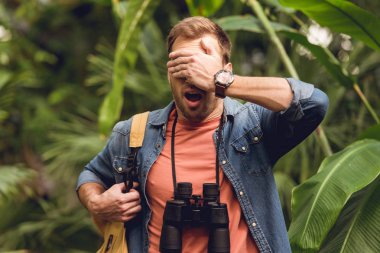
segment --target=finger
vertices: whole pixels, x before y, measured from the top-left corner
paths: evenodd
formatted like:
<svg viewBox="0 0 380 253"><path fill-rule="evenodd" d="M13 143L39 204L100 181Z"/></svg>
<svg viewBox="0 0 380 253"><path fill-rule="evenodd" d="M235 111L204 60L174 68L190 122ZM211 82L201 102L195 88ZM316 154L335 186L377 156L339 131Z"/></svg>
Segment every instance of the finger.
<svg viewBox="0 0 380 253"><path fill-rule="evenodd" d="M113 188L114 189L119 189L117 190L121 192L125 191L125 184L123 183L117 183L119 184L115 184L109 189Z"/></svg>
<svg viewBox="0 0 380 253"><path fill-rule="evenodd" d="M185 70L190 67L189 66L188 64L181 64L173 67L169 67L168 70L169 73L173 73L178 72L184 70Z"/></svg>
<svg viewBox="0 0 380 253"><path fill-rule="evenodd" d="M201 48L207 53L205 54L211 55L215 55L217 54L217 50L213 47L211 46L212 44L210 42L208 37L204 37L206 38L202 38L200 42L201 46Z"/></svg>
<svg viewBox="0 0 380 253"><path fill-rule="evenodd" d="M123 214L127 212L131 209L139 205L140 205L140 201L139 200L135 201L126 203L121 206L120 207L118 211L118 212Z"/></svg>
<svg viewBox="0 0 380 253"><path fill-rule="evenodd" d="M133 189L135 189L139 187L139 183L137 182L133 182Z"/></svg>
<svg viewBox="0 0 380 253"><path fill-rule="evenodd" d="M140 195L139 192L134 189L131 189L129 192L125 193L119 195L116 202L119 206L124 204L127 203L139 200L140 199Z"/></svg>
<svg viewBox="0 0 380 253"><path fill-rule="evenodd" d="M128 212L123 213L123 215L121 217L122 220L125 221L129 220L136 216L141 210L142 209L141 205L139 205L132 208L127 211Z"/></svg>
<svg viewBox="0 0 380 253"><path fill-rule="evenodd" d="M177 50L179 51L174 51L169 54L169 58L172 59L174 59L180 57L187 57L195 54L193 53L195 52L188 50Z"/></svg>
<svg viewBox="0 0 380 253"><path fill-rule="evenodd" d="M167 66L168 67L174 67L181 64L187 64L193 62L194 62L194 58L191 56L187 56L189 57L179 57L175 59L168 61Z"/></svg>
<svg viewBox="0 0 380 253"><path fill-rule="evenodd" d="M187 80L187 82L189 77L190 77L188 70L182 70L180 71L171 73L173 74L171 75L175 78L183 78Z"/></svg>
<svg viewBox="0 0 380 253"><path fill-rule="evenodd" d="M141 204L137 202L132 202L134 203L130 203L130 205L126 205L126 208L119 212L123 215L123 216L137 212L136 210L139 210L141 208Z"/></svg>
<svg viewBox="0 0 380 253"><path fill-rule="evenodd" d="M126 202L130 202L135 201L140 199L140 193L136 190L135 189L131 189L128 193L124 194L124 196L123 196L126 201Z"/></svg>

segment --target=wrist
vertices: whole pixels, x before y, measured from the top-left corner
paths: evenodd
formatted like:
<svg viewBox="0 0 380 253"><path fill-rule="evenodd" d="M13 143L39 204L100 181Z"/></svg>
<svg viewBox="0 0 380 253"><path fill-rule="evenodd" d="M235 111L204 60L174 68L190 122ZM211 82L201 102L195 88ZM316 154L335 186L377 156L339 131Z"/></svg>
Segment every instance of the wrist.
<svg viewBox="0 0 380 253"><path fill-rule="evenodd" d="M86 206L89 211L94 214L98 214L100 209L101 209L102 198L102 194L92 194L91 197L88 198L87 204Z"/></svg>
<svg viewBox="0 0 380 253"><path fill-rule="evenodd" d="M226 96L226 91L229 87L234 81L234 76L232 72L232 71L227 70L223 69L219 71L214 75L214 81L215 93L216 97L223 98Z"/></svg>

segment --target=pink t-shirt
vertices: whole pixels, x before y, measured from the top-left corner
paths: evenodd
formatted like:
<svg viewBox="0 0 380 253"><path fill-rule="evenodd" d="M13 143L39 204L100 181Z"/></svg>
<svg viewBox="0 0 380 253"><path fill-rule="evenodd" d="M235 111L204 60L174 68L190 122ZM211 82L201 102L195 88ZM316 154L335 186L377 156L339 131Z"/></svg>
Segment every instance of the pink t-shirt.
<svg viewBox="0 0 380 253"><path fill-rule="evenodd" d="M193 194L202 194L202 187L203 183L215 183L215 167L216 151L213 139L213 134L218 127L220 118L200 123L193 123L178 121L176 126L175 145L175 152L176 174L177 182L191 182L193 186ZM166 143L161 154L153 165L148 175L146 190L149 197L148 201L152 210L152 216L148 226L150 237L150 245L149 252L154 253L159 252L159 246L161 230L163 222L163 215L166 201L172 199L173 195L173 187L171 163L171 132L174 119L174 110L170 116L166 132ZM227 204L229 219L229 227L231 248L231 252L259 252L255 243L249 232L237 199L234 195L234 192L231 184L220 168L219 173L221 188L220 202ZM208 229L203 227L191 228L186 227L183 231L182 246L182 252L207 252L208 238Z"/></svg>

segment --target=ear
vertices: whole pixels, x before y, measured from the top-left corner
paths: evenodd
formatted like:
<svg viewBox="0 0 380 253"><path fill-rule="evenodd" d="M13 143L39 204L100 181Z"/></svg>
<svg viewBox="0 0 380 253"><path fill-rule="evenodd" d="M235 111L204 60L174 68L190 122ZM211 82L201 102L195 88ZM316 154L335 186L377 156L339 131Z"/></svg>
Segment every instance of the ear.
<svg viewBox="0 0 380 253"><path fill-rule="evenodd" d="M231 71L232 73L233 67L233 66L231 62L227 63L226 65L224 65L223 69L226 70Z"/></svg>

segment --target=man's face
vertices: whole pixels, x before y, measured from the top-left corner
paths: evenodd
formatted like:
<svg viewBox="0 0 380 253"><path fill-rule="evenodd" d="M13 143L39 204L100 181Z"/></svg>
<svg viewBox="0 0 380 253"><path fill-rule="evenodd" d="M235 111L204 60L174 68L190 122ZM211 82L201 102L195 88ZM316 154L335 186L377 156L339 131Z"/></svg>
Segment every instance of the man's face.
<svg viewBox="0 0 380 253"><path fill-rule="evenodd" d="M168 79L171 86L173 97L176 104L177 110L180 117L192 122L200 122L206 119L211 114L223 109L223 100L216 97L214 92L207 92L197 88L193 84L185 82L187 80L172 77L168 72ZM217 40L212 36L206 35L201 38L192 40L186 39L182 37L178 37L175 41L172 47L172 51L183 50L190 51L196 53L206 53L202 47L200 42L202 38L206 38L209 45L215 48L221 57L221 50ZM221 61L219 66L223 66Z"/></svg>

